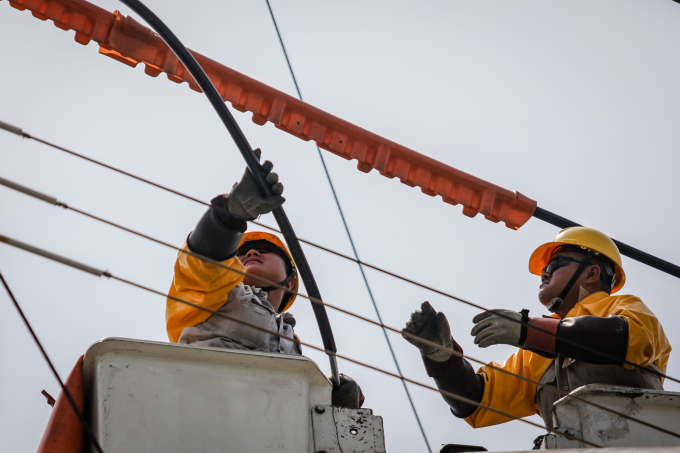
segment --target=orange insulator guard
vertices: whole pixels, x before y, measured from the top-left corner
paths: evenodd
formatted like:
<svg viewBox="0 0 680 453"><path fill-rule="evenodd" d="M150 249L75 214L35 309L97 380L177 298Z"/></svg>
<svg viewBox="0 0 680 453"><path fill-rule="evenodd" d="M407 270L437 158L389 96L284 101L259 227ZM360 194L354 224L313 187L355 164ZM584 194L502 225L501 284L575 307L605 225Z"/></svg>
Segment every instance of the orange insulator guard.
<svg viewBox="0 0 680 453"><path fill-rule="evenodd" d="M58 397L38 448L37 453L84 453L84 428L65 395L62 391ZM66 380L65 385L82 414L84 410L83 361L83 356L81 356Z"/></svg>
<svg viewBox="0 0 680 453"><path fill-rule="evenodd" d="M518 229L533 215L537 205L535 201L519 193L505 189L449 166L352 124L238 72L204 56L192 51L193 55L211 80L224 100L231 102L236 110L253 112L252 121L259 125L271 122L278 128L306 141L313 140L322 148L348 160L357 159L358 169L366 173L375 169L388 178L397 177L403 183L411 187L418 186L423 193L432 196L440 195L447 204L463 204L463 214L473 218L478 212L493 222L503 221L510 229ZM77 43L87 44L91 39L99 43L101 53L133 67L141 62L145 64L145 73L154 77L165 71L169 80L179 83L186 81L191 89L201 92L198 85L164 41L150 29L117 12L111 13L84 0L9 0L12 6L20 10L29 9L36 18L53 20L58 28L75 30Z"/></svg>

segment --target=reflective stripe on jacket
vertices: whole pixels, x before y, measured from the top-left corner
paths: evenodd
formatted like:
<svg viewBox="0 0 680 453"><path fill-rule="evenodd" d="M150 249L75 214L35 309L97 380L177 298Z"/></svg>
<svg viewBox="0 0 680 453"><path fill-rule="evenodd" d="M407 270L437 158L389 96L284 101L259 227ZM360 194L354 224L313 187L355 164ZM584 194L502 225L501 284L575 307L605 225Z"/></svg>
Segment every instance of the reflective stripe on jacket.
<svg viewBox="0 0 680 453"><path fill-rule="evenodd" d="M664 374L671 348L658 319L640 299L634 296L624 295L609 296L604 292L596 292L585 297L572 308L565 318L590 315L604 317L615 315L624 318L628 324L629 333L626 360L642 366L656 365ZM484 365L478 372L484 377L485 387L481 403L512 414L519 418L533 415L539 412L536 403L536 385ZM507 360L501 368L539 382L554 360L532 352L521 349ZM512 419L480 407L465 420L474 428L494 425L506 422ZM625 368L632 369L631 365L624 365ZM498 364L491 362L493 366L500 367ZM615 384L617 382L598 382Z"/></svg>
<svg viewBox="0 0 680 453"><path fill-rule="evenodd" d="M168 298L166 309L166 327L170 341L196 345L276 352L291 354L302 354L299 345L293 342L295 321L292 315L285 313L281 315L277 314L267 300L267 292L242 284L243 276L235 272L201 260L185 253L179 252L175 267L175 274L169 294L173 296L255 325L269 331L277 332L288 338L283 338L253 328L224 317L216 315ZM234 269L246 271L238 259L234 257L221 263Z"/></svg>

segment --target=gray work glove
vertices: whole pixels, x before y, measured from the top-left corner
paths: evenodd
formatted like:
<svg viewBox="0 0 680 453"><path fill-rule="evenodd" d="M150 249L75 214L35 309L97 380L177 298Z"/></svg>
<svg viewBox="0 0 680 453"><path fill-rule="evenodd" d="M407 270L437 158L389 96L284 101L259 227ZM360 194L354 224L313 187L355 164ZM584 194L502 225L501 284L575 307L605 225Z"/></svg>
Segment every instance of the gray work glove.
<svg viewBox="0 0 680 453"><path fill-rule="evenodd" d="M437 362L443 362L451 358L452 352L419 341L411 336L403 335L406 332L444 347L450 351L453 347L453 341L449 324L445 316L442 312L436 312L428 301L422 303L421 310L417 310L413 311L402 332L402 337L420 349L421 354L425 357Z"/></svg>
<svg viewBox="0 0 680 453"><path fill-rule="evenodd" d="M522 326L520 322L522 318L521 313L504 309L495 309L478 314L472 320L475 325L471 331L471 335L474 336L474 343L483 348L497 344L504 344L522 347L523 345L518 344L522 333Z"/></svg>
<svg viewBox="0 0 680 453"><path fill-rule="evenodd" d="M340 373L340 386L333 384L332 395L332 405L338 407L359 408L363 405L364 397L360 387L355 380L348 376Z"/></svg>
<svg viewBox="0 0 680 453"><path fill-rule="evenodd" d="M257 185L256 180L247 168L240 182L236 183L233 187L228 199L228 211L233 215L244 220L253 220L263 214L267 214L283 204L285 200L281 195L283 191L283 186L279 181L277 173L272 172L273 164L269 161L265 161L262 166L266 177L266 181L270 186L274 195L267 197L263 194ZM254 152L259 160L262 152L257 148Z"/></svg>

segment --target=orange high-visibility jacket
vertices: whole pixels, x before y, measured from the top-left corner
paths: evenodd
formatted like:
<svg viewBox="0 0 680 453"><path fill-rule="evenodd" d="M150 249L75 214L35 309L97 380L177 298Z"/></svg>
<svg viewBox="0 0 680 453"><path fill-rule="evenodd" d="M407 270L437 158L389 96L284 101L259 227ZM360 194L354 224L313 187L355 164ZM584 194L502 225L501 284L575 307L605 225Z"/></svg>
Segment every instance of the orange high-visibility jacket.
<svg viewBox="0 0 680 453"><path fill-rule="evenodd" d="M197 258L185 253L179 252L175 266L175 275L168 295L170 295L215 311L219 310L226 302L231 291L243 280L244 276L240 274ZM211 313L168 298L166 309L166 327L170 341L177 343L184 328L194 326L205 321L210 317ZM233 257L221 263L244 273L245 269L237 258ZM186 243L182 249L188 250Z"/></svg>
<svg viewBox="0 0 680 453"><path fill-rule="evenodd" d="M587 295L573 307L565 318L590 315L604 317L615 315L627 320L629 331L628 346L626 360L641 366L655 365L665 374L671 347L658 319L646 305L637 297L628 295L617 295L611 296L602 291ZM484 378L485 382L484 393L480 403L515 415L518 419L539 413L535 401L537 386L533 384L484 365L478 371ZM553 360L526 350L521 349L506 360L502 367L495 363L489 364L539 382ZM495 425L506 422L512 419L480 407L470 416L465 419L473 428ZM627 368L634 368L629 365L623 365Z"/></svg>

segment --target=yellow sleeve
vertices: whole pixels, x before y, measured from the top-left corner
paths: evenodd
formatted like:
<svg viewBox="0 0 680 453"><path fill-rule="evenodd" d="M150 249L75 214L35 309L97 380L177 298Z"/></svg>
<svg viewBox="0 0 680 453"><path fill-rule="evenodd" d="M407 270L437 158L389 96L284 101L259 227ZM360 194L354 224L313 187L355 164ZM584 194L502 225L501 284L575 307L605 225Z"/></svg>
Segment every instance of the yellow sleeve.
<svg viewBox="0 0 680 453"><path fill-rule="evenodd" d="M169 295L182 299L212 310L219 310L228 299L229 293L243 280L243 275L199 259L180 251L175 266L175 272ZM185 327L194 326L208 319L212 313L201 310L175 300L168 298L166 308L166 327L170 341L176 343ZM235 257L221 262L225 265L241 271L246 271L238 259ZM185 243L182 250L189 250Z"/></svg>
<svg viewBox="0 0 680 453"><path fill-rule="evenodd" d="M496 367L524 377L538 381L546 371L552 360L521 349L507 360L502 367L493 362L479 369L478 373L484 377L485 385L481 404L509 413L518 418L534 415L536 411L535 401L536 385L491 367ZM514 419L480 407L470 416L465 419L473 428L489 426L504 423Z"/></svg>
<svg viewBox="0 0 680 453"><path fill-rule="evenodd" d="M658 367L665 373L667 363L671 348L659 320L649 308L638 298L634 296L620 296L617 304L610 313L627 319L629 331L628 347L626 360L642 366L646 366L656 362ZM633 369L631 365L624 365L625 368Z"/></svg>

